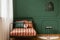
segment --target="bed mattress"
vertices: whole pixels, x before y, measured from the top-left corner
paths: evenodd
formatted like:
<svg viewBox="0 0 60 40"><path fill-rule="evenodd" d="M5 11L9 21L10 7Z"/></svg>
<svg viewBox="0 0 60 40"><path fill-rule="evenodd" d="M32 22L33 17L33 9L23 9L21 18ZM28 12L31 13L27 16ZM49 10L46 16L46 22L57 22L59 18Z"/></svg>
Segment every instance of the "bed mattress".
<svg viewBox="0 0 60 40"><path fill-rule="evenodd" d="M36 31L32 28L16 28L14 29L10 32L10 36L36 36Z"/></svg>

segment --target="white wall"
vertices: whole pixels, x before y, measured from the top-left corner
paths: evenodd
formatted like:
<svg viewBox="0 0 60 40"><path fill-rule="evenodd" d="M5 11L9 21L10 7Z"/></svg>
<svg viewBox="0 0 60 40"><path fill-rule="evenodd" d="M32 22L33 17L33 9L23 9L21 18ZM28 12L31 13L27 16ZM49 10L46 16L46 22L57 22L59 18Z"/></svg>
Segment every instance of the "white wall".
<svg viewBox="0 0 60 40"><path fill-rule="evenodd" d="M13 0L0 0L1 4L0 3L1 7L0 5L1 10L1 14L0 12L2 20L1 18L0 20L0 40L8 40L9 38L9 31L10 23L14 22L13 21Z"/></svg>

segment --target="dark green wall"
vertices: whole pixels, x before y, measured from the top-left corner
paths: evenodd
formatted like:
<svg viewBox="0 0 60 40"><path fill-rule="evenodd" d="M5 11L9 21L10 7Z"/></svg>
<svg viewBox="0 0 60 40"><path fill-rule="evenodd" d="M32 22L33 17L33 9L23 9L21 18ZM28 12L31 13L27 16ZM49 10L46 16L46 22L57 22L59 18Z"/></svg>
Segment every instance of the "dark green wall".
<svg viewBox="0 0 60 40"><path fill-rule="evenodd" d="M60 33L60 24L59 26L60 22L60 13L59 9L60 11L60 6L59 2L60 2L59 0L14 0L13 2L14 8L13 6L14 10L14 17L33 17L36 24L36 28L35 26L37 33ZM54 11L48 11L46 10L47 6L47 5L49 1L52 1L54 4ZM51 29L46 29L47 26L51 26L53 28Z"/></svg>

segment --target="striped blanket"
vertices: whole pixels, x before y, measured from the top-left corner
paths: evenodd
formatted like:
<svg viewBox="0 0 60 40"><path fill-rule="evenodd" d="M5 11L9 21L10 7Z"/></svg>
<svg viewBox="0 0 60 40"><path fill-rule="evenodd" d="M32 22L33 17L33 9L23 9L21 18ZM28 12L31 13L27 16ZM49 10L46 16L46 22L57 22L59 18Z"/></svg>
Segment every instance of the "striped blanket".
<svg viewBox="0 0 60 40"><path fill-rule="evenodd" d="M16 28L14 29L10 32L10 36L36 36L36 31L32 28Z"/></svg>

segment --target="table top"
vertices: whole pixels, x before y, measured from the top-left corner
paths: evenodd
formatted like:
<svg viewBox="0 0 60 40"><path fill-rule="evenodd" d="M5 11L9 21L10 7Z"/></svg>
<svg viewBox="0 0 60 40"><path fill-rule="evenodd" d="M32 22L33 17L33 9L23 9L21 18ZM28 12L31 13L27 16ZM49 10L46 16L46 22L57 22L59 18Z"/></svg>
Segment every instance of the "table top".
<svg viewBox="0 0 60 40"><path fill-rule="evenodd" d="M52 36L57 37L55 36L60 37L60 34L37 34L37 40L42 40L44 39L38 38L42 36L47 37L47 40L50 39L50 35L52 38ZM56 39L54 40L60 40L60 38Z"/></svg>

